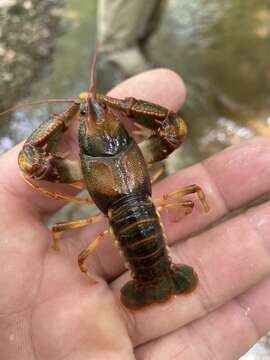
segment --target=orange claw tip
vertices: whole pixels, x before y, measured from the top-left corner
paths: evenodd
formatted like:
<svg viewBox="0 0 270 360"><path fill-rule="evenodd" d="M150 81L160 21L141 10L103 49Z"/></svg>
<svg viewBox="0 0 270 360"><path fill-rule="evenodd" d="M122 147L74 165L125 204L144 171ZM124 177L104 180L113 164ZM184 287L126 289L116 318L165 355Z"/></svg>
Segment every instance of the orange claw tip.
<svg viewBox="0 0 270 360"><path fill-rule="evenodd" d="M205 197L206 196L202 196L201 198L200 196L200 200L205 212L206 212L206 213L210 211L210 207Z"/></svg>
<svg viewBox="0 0 270 360"><path fill-rule="evenodd" d="M209 212L210 210L210 208L207 202L206 202L203 204L205 212Z"/></svg>
<svg viewBox="0 0 270 360"><path fill-rule="evenodd" d="M53 245L51 245L52 250L56 251L60 251L60 247L55 245L54 243Z"/></svg>

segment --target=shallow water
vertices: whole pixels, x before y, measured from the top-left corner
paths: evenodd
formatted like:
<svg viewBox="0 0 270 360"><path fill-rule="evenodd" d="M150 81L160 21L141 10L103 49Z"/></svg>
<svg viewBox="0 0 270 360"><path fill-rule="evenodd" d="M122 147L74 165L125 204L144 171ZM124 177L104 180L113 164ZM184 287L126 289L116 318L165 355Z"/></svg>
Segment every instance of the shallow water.
<svg viewBox="0 0 270 360"><path fill-rule="evenodd" d="M208 156L227 146L257 135L270 135L270 120L269 116L270 92L270 71L267 60L270 53L270 3L266 0L257 1L249 0L231 0L224 2L216 0L209 1L201 0L192 1L188 0L171 1L162 26L150 43L149 52L156 61L175 70L183 76L188 88L188 98L185 108L186 116L189 126L189 138L191 142L187 153L191 155L189 161L193 163L193 157L197 160Z"/></svg>

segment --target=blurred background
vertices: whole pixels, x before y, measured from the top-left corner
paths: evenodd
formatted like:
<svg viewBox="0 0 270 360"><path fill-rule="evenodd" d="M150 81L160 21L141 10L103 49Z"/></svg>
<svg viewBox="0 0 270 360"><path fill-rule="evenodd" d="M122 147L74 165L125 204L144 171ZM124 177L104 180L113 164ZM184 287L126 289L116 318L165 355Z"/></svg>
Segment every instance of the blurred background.
<svg viewBox="0 0 270 360"><path fill-rule="evenodd" d="M0 112L18 103L32 101L37 99L73 97L88 89L89 67L98 41L100 53L98 63L98 91L105 92L124 79L149 68L168 67L181 75L187 85L188 93L187 102L182 110L188 124L189 134L183 146L172 155L166 165L168 174L192 164L213 154L228 146L258 135L270 136L270 69L269 65L270 45L270 0L152 0L146 1L104 0L0 0ZM48 112L58 112L62 108L58 106L40 106L3 116L0 123L0 153L4 152L31 133L32 129L48 116ZM270 359L269 341L266 337L242 359ZM63 218L71 217L79 211L73 207L68 207Z"/></svg>

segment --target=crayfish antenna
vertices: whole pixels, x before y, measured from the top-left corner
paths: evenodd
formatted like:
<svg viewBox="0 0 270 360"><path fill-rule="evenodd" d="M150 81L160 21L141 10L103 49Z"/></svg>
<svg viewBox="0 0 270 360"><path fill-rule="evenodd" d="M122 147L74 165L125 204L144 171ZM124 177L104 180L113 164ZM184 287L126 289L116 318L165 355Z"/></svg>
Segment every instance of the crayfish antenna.
<svg viewBox="0 0 270 360"><path fill-rule="evenodd" d="M98 50L97 49L94 55L90 70L90 74L89 89L88 88L89 93L91 93L93 98L96 99L96 66L97 54Z"/></svg>
<svg viewBox="0 0 270 360"><path fill-rule="evenodd" d="M22 104L18 104L2 112L0 112L0 117L9 113L17 110L29 108L33 106L46 104L51 103L72 103L77 99L73 98L68 98L70 99L49 99L39 100L27 103Z"/></svg>
<svg viewBox="0 0 270 360"><path fill-rule="evenodd" d="M88 129L91 122L91 118L92 119L92 123L96 123L96 117L94 111L94 107L93 100L96 101L96 64L98 49L96 49L90 69L90 78L88 90L90 97L89 95L88 104L88 118L87 116L88 127ZM89 130L88 133L90 130L89 128Z"/></svg>

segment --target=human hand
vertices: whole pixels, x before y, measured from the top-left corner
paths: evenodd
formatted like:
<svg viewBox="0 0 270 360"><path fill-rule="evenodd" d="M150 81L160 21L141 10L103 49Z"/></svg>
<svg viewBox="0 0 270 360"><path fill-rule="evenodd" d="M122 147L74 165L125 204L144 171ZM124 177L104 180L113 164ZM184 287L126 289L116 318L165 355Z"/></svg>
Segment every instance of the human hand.
<svg viewBox="0 0 270 360"><path fill-rule="evenodd" d="M118 359L157 360L182 359L223 359L230 360L238 358L270 328L270 262L269 258L270 202L255 207L242 214L196 236L190 236L195 231L201 231L231 210L236 209L270 190L270 140L266 138L255 138L217 154L202 163L183 170L157 184L154 188L154 197L180 188L185 185L196 183L204 189L211 209L206 215L197 204L192 214L178 223L169 223L166 213L161 216L166 227L173 262L190 264L199 275L200 283L194 292L186 296L177 296L165 303L152 305L137 311L128 310L119 302L119 290L128 277L121 259L111 240L106 238L86 264L89 269L100 276L98 283L93 284L78 270L77 255L107 224L96 224L82 229L68 232L60 240L60 253L51 250L51 236L45 221L64 203L44 198L26 185L19 174L17 163L18 146L2 156L0 180L1 186L1 217L0 262L2 266L0 274L0 358L7 360L42 359L51 360ZM175 110L183 103L185 95L183 84L175 73L165 70L153 70L128 80L117 87L110 94L116 97L132 96L155 102Z"/></svg>

